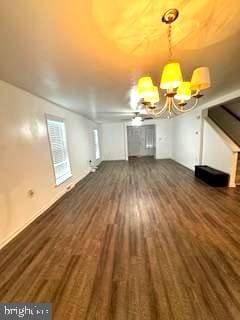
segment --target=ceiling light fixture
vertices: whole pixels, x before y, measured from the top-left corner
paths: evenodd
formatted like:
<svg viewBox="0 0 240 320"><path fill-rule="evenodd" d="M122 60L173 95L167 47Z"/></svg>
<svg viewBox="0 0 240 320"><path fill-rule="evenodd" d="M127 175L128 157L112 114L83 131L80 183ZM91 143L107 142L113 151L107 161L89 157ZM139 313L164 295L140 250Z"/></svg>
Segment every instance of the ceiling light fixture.
<svg viewBox="0 0 240 320"><path fill-rule="evenodd" d="M160 97L158 87L153 85L153 82L150 76L141 77L138 81L137 88L137 93L148 113L153 116L158 117L167 112L169 117L177 114L187 112L195 108L199 100L204 95L199 91L209 88L211 84L210 80L209 69L206 67L201 67L194 70L191 81L184 81L183 78L180 63L173 61L172 54L172 24L178 17L179 13L177 9L170 9L162 16L162 22L168 25L169 61L164 67L161 78L160 89L165 90L166 101L162 107L159 103Z"/></svg>
<svg viewBox="0 0 240 320"><path fill-rule="evenodd" d="M142 117L137 115L139 114L137 112L134 118L133 118L131 123L133 127L134 126L141 126L143 121Z"/></svg>

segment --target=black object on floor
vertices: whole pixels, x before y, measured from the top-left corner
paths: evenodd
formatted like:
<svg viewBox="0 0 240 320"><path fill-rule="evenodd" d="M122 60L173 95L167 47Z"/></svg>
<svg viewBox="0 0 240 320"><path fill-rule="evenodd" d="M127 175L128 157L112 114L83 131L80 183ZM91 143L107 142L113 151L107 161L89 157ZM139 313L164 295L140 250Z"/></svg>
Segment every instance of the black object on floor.
<svg viewBox="0 0 240 320"><path fill-rule="evenodd" d="M205 165L201 165L199 166L195 166L195 176L210 185L216 187L227 187L229 182L229 174L223 172Z"/></svg>

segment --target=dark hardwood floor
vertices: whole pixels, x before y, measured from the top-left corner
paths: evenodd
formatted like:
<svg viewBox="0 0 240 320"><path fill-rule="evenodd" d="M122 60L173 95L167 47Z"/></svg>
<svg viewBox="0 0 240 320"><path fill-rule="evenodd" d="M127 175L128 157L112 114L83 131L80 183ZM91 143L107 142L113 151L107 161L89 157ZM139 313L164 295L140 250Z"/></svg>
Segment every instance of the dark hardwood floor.
<svg viewBox="0 0 240 320"><path fill-rule="evenodd" d="M53 302L54 320L134 319L187 320L240 320L240 189L215 189L195 180L192 172L169 160L154 160L146 158L130 161L105 162L97 172L86 177L53 208L37 220L6 247L0 251L0 302Z"/></svg>

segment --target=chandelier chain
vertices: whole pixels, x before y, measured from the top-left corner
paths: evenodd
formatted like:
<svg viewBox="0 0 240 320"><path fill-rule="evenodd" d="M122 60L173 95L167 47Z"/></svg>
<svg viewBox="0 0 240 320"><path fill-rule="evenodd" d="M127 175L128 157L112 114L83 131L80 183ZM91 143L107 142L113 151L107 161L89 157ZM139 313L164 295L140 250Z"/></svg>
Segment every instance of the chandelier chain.
<svg viewBox="0 0 240 320"><path fill-rule="evenodd" d="M173 60L172 59L172 27L170 23L168 26L168 41L169 57L169 61Z"/></svg>

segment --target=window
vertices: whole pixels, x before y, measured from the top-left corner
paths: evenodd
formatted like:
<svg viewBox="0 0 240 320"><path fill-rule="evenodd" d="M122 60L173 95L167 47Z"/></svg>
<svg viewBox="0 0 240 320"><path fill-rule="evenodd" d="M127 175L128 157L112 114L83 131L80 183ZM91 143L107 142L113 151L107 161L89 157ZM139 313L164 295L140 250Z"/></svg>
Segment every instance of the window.
<svg viewBox="0 0 240 320"><path fill-rule="evenodd" d="M66 132L65 123L63 119L56 118L51 116L47 116L47 123L49 139L52 157L53 167L54 169L56 185L59 185L72 176L71 171L67 146Z"/></svg>
<svg viewBox="0 0 240 320"><path fill-rule="evenodd" d="M93 130L94 135L94 139L95 153L95 158L96 160L100 159L100 150L99 141L98 130L96 129Z"/></svg>

